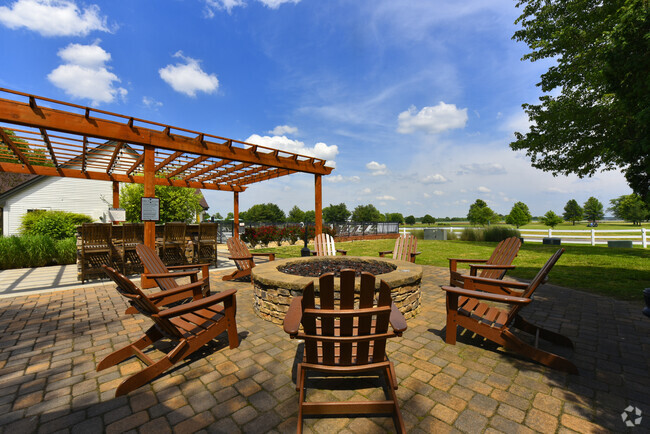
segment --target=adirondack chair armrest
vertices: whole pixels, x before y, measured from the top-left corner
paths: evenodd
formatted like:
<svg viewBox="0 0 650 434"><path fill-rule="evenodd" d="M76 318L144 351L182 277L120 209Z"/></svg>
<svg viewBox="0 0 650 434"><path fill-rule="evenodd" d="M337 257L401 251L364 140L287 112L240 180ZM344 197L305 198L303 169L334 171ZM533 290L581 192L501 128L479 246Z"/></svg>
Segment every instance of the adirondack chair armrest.
<svg viewBox="0 0 650 434"><path fill-rule="evenodd" d="M168 298L172 298L175 300L179 300L183 298L179 296L183 296L186 298L194 297L198 296L200 299L202 292L202 290L205 285L210 285L206 279L202 279L195 282L189 283L188 284L179 286L176 288L155 293L148 296L152 301L157 301L161 299Z"/></svg>
<svg viewBox="0 0 650 434"><path fill-rule="evenodd" d="M293 298L290 305L289 309L285 317L283 325L284 331L289 334L291 338L295 338L298 333L302 317L302 297L298 296Z"/></svg>
<svg viewBox="0 0 650 434"><path fill-rule="evenodd" d="M461 275L465 285L481 284L494 286L514 288L515 289L524 289L528 288L529 284L521 282L512 281L508 281L497 279L486 278L475 276Z"/></svg>
<svg viewBox="0 0 650 434"><path fill-rule="evenodd" d="M253 260L253 256L240 256L236 257L230 256L227 258L230 260Z"/></svg>
<svg viewBox="0 0 650 434"><path fill-rule="evenodd" d="M401 335L407 328L407 324L405 319L403 315L394 303L391 303L391 309L390 318L389 320L392 328L397 336L401 336Z"/></svg>
<svg viewBox="0 0 650 434"><path fill-rule="evenodd" d="M313 256L317 256L318 251L317 253L317 251L310 250L310 255Z"/></svg>
<svg viewBox="0 0 650 434"><path fill-rule="evenodd" d="M237 291L236 289L230 289L194 301L167 309L164 310L159 313L160 317L165 318L173 317L194 312L199 309L205 308L225 301L232 298L234 304L235 295Z"/></svg>
<svg viewBox="0 0 650 434"><path fill-rule="evenodd" d="M193 269L199 269L204 266L207 265L209 266L211 264L190 264L188 265L169 266L165 267L169 270L174 270Z"/></svg>
<svg viewBox="0 0 650 434"><path fill-rule="evenodd" d="M275 259L275 253L251 253L252 256L265 256L269 258L269 261L274 261Z"/></svg>
<svg viewBox="0 0 650 434"><path fill-rule="evenodd" d="M447 293L447 297L456 297L461 296L491 301L508 304L523 305L530 303L532 299L525 297L519 297L507 295L490 293L481 291L477 291L461 288L449 286L442 286L441 288Z"/></svg>
<svg viewBox="0 0 650 434"><path fill-rule="evenodd" d="M449 262L449 267L450 271L456 272L457 270L457 264L460 263L484 263L488 261L487 259L474 259L454 258L448 258Z"/></svg>
<svg viewBox="0 0 650 434"><path fill-rule="evenodd" d="M380 257L384 257L386 254L390 254L393 253L393 250L389 251L380 251L379 254Z"/></svg>
<svg viewBox="0 0 650 434"><path fill-rule="evenodd" d="M340 253L345 256L346 254L347 256L347 252L346 250L336 249L336 252Z"/></svg>
<svg viewBox="0 0 650 434"><path fill-rule="evenodd" d="M485 264L470 264L470 276L476 276L478 270L509 270L514 269L517 267L513 265L503 265L495 264L491 265Z"/></svg>
<svg viewBox="0 0 650 434"><path fill-rule="evenodd" d="M182 271L166 273L145 273L144 275L148 278L154 279L159 278L174 278L185 277L195 275L201 271L199 270L192 270L190 271Z"/></svg>
<svg viewBox="0 0 650 434"><path fill-rule="evenodd" d="M415 256L416 256L422 253L423 252L412 252L414 253L410 253L411 258L415 258Z"/></svg>

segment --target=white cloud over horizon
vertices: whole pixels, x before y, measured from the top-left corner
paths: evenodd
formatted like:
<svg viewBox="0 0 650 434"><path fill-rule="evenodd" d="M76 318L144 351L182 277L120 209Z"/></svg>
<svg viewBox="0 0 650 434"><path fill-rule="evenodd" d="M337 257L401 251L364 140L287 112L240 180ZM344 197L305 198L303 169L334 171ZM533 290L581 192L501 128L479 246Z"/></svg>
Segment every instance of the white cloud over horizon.
<svg viewBox="0 0 650 434"><path fill-rule="evenodd" d="M214 10L224 10L231 13L234 7L244 7L248 4L243 0L205 0L206 7L207 9L206 14L208 18L212 18L214 15ZM286 3L298 4L301 0L257 0L257 1L270 9L278 9L282 5Z"/></svg>
<svg viewBox="0 0 650 434"><path fill-rule="evenodd" d="M370 173L374 176L386 175L388 173L386 164L381 164L375 161L372 161L366 164L366 168L372 172Z"/></svg>
<svg viewBox="0 0 650 434"><path fill-rule="evenodd" d="M81 10L74 1L64 0L18 0L9 6L0 6L0 23L11 29L25 28L38 33L45 37L64 36L86 36L93 31L110 32L105 17L100 16L100 8L96 5L90 5Z"/></svg>
<svg viewBox="0 0 650 434"><path fill-rule="evenodd" d="M322 142L317 143L312 147L307 146L304 142L290 139L285 136L261 136L257 134L253 134L244 141L246 142L294 153L327 160L326 165L330 167L336 167L335 157L339 154L338 145L328 145Z"/></svg>
<svg viewBox="0 0 650 434"><path fill-rule="evenodd" d="M418 112L416 106L411 106L408 110L403 112L398 115L398 126L397 131L402 134L411 134L417 131L421 131L430 134L438 134L448 130L455 129L464 128L468 119L467 108L462 109L458 109L455 104L447 104L441 101L438 105L429 107L424 107Z"/></svg>
<svg viewBox="0 0 650 434"><path fill-rule="evenodd" d="M94 107L102 103L110 103L119 98L123 100L127 94L127 90L121 87L116 87L114 83L119 83L120 79L113 73L109 71L106 65L111 59L111 55L98 45L99 41L92 45L70 44L56 53L65 63L59 66L49 73L47 77L50 82L74 98L89 99Z"/></svg>
<svg viewBox="0 0 650 434"><path fill-rule="evenodd" d="M442 175L438 173L436 174L428 175L421 179L420 182L424 184L439 184L448 182L448 180Z"/></svg>
<svg viewBox="0 0 650 434"><path fill-rule="evenodd" d="M498 175L506 174L507 172L505 168L502 164L498 163L470 163L468 164L461 164L459 169L457 173L459 175L479 175L483 176Z"/></svg>
<svg viewBox="0 0 650 434"><path fill-rule="evenodd" d="M216 75L207 73L201 68L199 60L183 55L182 51L178 51L172 56L182 59L184 63L179 62L174 65L170 64L158 70L160 77L176 91L191 97L196 97L197 92L202 92L210 95L219 89L219 81Z"/></svg>
<svg viewBox="0 0 650 434"><path fill-rule="evenodd" d="M296 127L291 126L287 125L278 125L280 126L276 126L273 130L268 131L268 133L273 135L276 136L290 135L294 135L298 133L298 128Z"/></svg>

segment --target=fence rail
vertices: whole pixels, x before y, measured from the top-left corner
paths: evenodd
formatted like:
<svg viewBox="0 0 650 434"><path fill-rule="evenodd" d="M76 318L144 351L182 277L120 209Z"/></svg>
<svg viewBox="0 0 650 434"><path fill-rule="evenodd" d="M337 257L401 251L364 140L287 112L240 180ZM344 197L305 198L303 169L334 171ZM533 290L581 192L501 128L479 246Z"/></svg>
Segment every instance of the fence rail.
<svg viewBox="0 0 650 434"><path fill-rule="evenodd" d="M600 230L596 229L578 230L552 229L519 229L524 240L530 242L541 242L545 238L561 238L564 243L571 244L585 244L598 245L607 244L608 241L615 241L632 240L633 245L640 245L644 248L648 248L648 233L647 228L611 230ZM468 227L434 227L437 229L443 229L455 233L460 233ZM422 228L402 228L402 231L418 230ZM484 229L482 228L471 228L474 229Z"/></svg>

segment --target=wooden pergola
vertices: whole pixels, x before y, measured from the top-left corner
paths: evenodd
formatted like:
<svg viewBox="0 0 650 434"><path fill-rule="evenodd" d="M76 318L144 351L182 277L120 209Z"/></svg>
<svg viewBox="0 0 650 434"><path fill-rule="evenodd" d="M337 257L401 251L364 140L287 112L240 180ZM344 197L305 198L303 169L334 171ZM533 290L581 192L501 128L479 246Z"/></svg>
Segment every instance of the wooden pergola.
<svg viewBox="0 0 650 434"><path fill-rule="evenodd" d="M0 88L0 140L5 146L0 148L0 172L8 172L109 181L113 181L113 207L119 208L119 182L144 184L144 197L155 197L155 185L164 185L226 191L234 193L234 236L238 236L239 218L239 194L251 184L300 172L315 174L315 233L322 233L322 175L330 174L333 168L325 166L325 160L136 118L6 89ZM145 244L151 247L155 246L155 222L145 222Z"/></svg>

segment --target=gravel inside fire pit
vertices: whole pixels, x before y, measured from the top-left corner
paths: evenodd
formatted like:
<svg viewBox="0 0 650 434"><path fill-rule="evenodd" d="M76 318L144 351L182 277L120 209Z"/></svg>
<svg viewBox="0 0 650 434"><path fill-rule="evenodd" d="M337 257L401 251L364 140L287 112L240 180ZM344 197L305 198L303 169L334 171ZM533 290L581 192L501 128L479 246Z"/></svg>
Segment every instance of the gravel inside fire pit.
<svg viewBox="0 0 650 434"><path fill-rule="evenodd" d="M338 260L334 261L322 260L312 260L278 267L278 271L288 274L296 275L306 277L319 277L323 274L333 272L338 277L342 269L354 269L356 276L360 276L361 272L367 272L375 275L388 273L393 271L397 268L394 265L377 261L370 262L355 260Z"/></svg>

